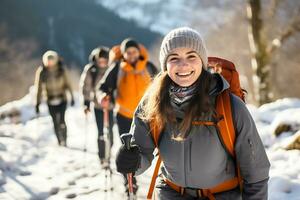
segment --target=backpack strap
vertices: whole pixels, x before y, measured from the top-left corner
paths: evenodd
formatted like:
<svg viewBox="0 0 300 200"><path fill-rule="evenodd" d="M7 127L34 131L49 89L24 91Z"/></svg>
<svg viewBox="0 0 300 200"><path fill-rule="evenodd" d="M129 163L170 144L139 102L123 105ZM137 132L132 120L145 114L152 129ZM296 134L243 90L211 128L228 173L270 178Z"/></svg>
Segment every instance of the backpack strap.
<svg viewBox="0 0 300 200"><path fill-rule="evenodd" d="M152 198L155 186L156 180L157 177L159 172L160 166L162 161L160 156L158 153L158 157L155 167L151 180L150 185L148 190L147 199L148 200L152 200Z"/></svg>
<svg viewBox="0 0 300 200"><path fill-rule="evenodd" d="M154 120L152 121L151 121L149 125L150 127L152 137L155 145L158 150L158 157L156 162L155 167L153 174L151 178L151 181L149 187L147 196L147 200L152 200L153 192L155 187L156 179L158 176L159 171L160 167L162 161L160 156L158 147L160 135L161 134L161 130L157 127Z"/></svg>
<svg viewBox="0 0 300 200"><path fill-rule="evenodd" d="M234 156L235 158L235 152L234 148L236 137L233 121L232 116L232 111L231 106L230 95L228 90L226 90L217 96L216 105L216 111L220 118L220 119L217 124L218 129L219 128L221 135L223 141L226 148L233 158Z"/></svg>
<svg viewBox="0 0 300 200"><path fill-rule="evenodd" d="M228 89L223 92L217 97L216 109L217 113L221 118L222 119L218 121L217 126L219 130L222 140L223 143L226 149L230 154L234 160L236 169L237 176L239 181L240 190L242 191L242 186L243 182L239 166L236 159L235 148L236 135L234 126L233 121L230 94Z"/></svg>
<svg viewBox="0 0 300 200"><path fill-rule="evenodd" d="M155 147L158 148L159 144L160 135L161 133L161 129L160 131L158 125L157 127L155 122L154 120L149 123L150 128L150 132L154 142Z"/></svg>

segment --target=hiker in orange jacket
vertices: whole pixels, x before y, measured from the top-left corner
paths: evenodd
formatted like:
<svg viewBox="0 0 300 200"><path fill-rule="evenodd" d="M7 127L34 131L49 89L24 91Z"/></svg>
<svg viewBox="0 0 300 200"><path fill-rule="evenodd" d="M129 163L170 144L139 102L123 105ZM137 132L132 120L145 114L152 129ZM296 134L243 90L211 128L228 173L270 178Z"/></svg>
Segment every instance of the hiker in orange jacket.
<svg viewBox="0 0 300 200"><path fill-rule="evenodd" d="M115 101L116 120L120 135L123 133L127 133L130 129L131 124L134 112L139 102L153 77L157 72L156 67L152 63L148 61L148 55L143 46L131 38L126 38L121 44L119 48L121 55L120 60L113 62L98 85L99 91L98 96L103 108L109 105L109 101ZM135 183L135 193L137 187Z"/></svg>
<svg viewBox="0 0 300 200"><path fill-rule="evenodd" d="M159 155L158 159L162 161L161 173L155 192L157 199L167 200L218 199L243 200L267 200L268 182L270 164L253 120L244 103L240 98L228 92L230 84L219 74L207 71L208 59L205 45L199 33L192 29L184 27L173 30L166 35L161 45L160 54L161 72L154 80L142 99L135 113L130 132L132 136L131 148L127 149L124 145L120 147L116 159L117 171L124 173L133 173L139 175L149 168L154 157L153 152L157 148ZM230 105L232 109L224 111L222 115L218 115L220 111L220 102L224 103L221 108L228 108L223 105ZM228 118L232 119L230 131L226 132L225 128L230 125ZM147 198L151 199L149 192ZM226 102L223 97L228 97ZM228 113L233 114L228 117ZM233 138L230 134L234 133Z"/></svg>

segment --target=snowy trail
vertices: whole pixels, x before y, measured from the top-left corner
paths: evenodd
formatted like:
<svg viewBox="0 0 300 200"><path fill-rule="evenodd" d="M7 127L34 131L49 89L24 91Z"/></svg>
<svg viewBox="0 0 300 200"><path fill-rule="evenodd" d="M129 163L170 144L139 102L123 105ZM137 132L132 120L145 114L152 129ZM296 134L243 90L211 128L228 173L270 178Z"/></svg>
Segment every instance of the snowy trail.
<svg viewBox="0 0 300 200"><path fill-rule="evenodd" d="M58 146L56 140L53 129L51 119L47 114L47 109L42 107L42 117L30 120L33 107L28 105L28 97L19 101L18 105L22 107L25 114L26 121L22 124L0 124L0 200L25 200L29 199L34 200L48 199L52 200L63 199L78 199L82 200L113 199L117 200L125 198L123 182L123 177L115 171L114 159L117 149L120 145L116 125L114 128L114 138L115 144L112 151L112 164L113 172L112 185L115 190L105 193L104 191L105 181L104 172L101 168L97 155L97 134L93 116L89 116L87 127L84 115L81 108L77 106L68 109L66 115L66 120L68 127L68 148ZM294 135L290 132L286 132L276 139L273 134L274 130L280 123L287 122L297 127L300 123L300 99L284 99L263 106L259 108L249 105L248 107L252 115L256 122L262 140L267 149L267 153L271 163L271 167L269 185L269 200L300 200L300 151L297 150L287 151L282 148L300 134L300 130ZM153 167L153 165L146 173L138 177L139 188L138 195L138 199L145 199ZM87 153L83 152L85 137L87 137Z"/></svg>
<svg viewBox="0 0 300 200"><path fill-rule="evenodd" d="M4 173L0 173L0 199L65 199L72 198L73 194L77 194L73 199L124 199L124 194L123 177L115 171L114 158L112 160L113 173L111 186L115 189L111 192L104 193L105 184L104 170L102 170L97 156L97 134L93 116L89 116L87 128L84 115L79 107L67 109L66 118L68 129L68 148L57 146L50 116L46 116L31 120L24 124L14 125L0 125L0 167ZM117 127L114 127L115 135L115 144L113 148L113 158L120 143L117 131ZM149 176L146 175L139 178L141 183L148 183ZM138 196L144 198L146 189L141 188ZM83 152L85 136L87 139L87 153ZM84 130L88 130L87 134Z"/></svg>

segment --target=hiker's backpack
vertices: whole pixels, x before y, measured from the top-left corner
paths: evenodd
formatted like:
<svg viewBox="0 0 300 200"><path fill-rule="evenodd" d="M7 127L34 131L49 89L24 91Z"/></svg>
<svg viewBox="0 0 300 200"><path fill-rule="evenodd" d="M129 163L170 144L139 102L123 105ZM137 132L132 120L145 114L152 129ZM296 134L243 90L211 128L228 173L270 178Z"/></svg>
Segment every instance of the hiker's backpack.
<svg viewBox="0 0 300 200"><path fill-rule="evenodd" d="M116 62L120 62L122 60L123 56L120 49L120 45L116 45L112 47L109 53L109 67L112 63ZM158 72L157 68L150 62L148 62L147 67L148 72L150 73L151 77L154 77ZM148 52L144 45L140 44L139 45L140 53L140 57L143 59L148 60Z"/></svg>
<svg viewBox="0 0 300 200"><path fill-rule="evenodd" d="M230 86L229 91L239 97L245 102L245 93L246 91L242 89L240 83L239 74L236 69L235 65L232 62L225 59L220 58L216 57L208 57L208 68L212 69L216 72L219 73L226 79Z"/></svg>
<svg viewBox="0 0 300 200"><path fill-rule="evenodd" d="M120 49L120 45L116 45L114 46L113 46L109 52L109 65L113 63L113 62L117 62L121 60L123 56ZM140 52L141 56L145 59L148 59L148 53L144 45L140 44L139 45Z"/></svg>
<svg viewBox="0 0 300 200"><path fill-rule="evenodd" d="M215 71L220 73L228 82L230 85L229 89L226 90L217 96L216 105L217 118L220 119L215 123L211 122L199 121L193 121L192 124L197 125L216 126L219 131L217 131L220 137L221 142L223 145L226 152L236 161L236 157L234 148L235 144L236 138L235 130L233 122L230 95L232 93L239 97L245 102L245 97L243 91L240 86L239 75L233 63L227 60L221 58L215 57L208 57L208 68L214 68ZM237 175L231 180L225 182L218 185L213 188L205 189L201 190L202 194L207 194L207 197L211 200L215 199L213 195L215 193L221 192L236 188L238 186L242 187L242 179L240 173L240 169L235 161ZM156 179L158 175L160 167L162 161L160 156L158 153L158 158L153 174L147 196L148 200L152 199L152 197L155 185ZM161 132L155 124L155 122L150 122L150 127L151 133L155 146L158 147L159 140Z"/></svg>

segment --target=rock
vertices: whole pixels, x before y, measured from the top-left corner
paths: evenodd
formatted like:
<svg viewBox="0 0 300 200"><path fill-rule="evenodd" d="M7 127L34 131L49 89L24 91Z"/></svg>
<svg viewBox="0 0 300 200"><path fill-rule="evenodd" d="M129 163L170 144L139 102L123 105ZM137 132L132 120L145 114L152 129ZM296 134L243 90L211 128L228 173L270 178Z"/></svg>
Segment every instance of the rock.
<svg viewBox="0 0 300 200"><path fill-rule="evenodd" d="M30 176L32 173L29 171L25 170L21 170L19 173L20 176Z"/></svg>
<svg viewBox="0 0 300 200"><path fill-rule="evenodd" d="M293 141L294 142L292 142L284 149L289 150L300 150L300 135L296 137Z"/></svg>
<svg viewBox="0 0 300 200"><path fill-rule="evenodd" d="M76 183L73 179L72 181L70 181L69 180L68 185L72 186L70 185L76 185Z"/></svg>
<svg viewBox="0 0 300 200"><path fill-rule="evenodd" d="M77 195L74 193L69 193L71 194L67 194L65 197L69 199L75 198Z"/></svg>
<svg viewBox="0 0 300 200"><path fill-rule="evenodd" d="M58 193L59 192L59 188L58 187L54 187L50 189L49 193L50 195L54 195Z"/></svg>
<svg viewBox="0 0 300 200"><path fill-rule="evenodd" d="M286 124L282 123L278 125L275 130L274 133L275 136L278 137L284 132L287 132L292 131L292 126L290 124Z"/></svg>

